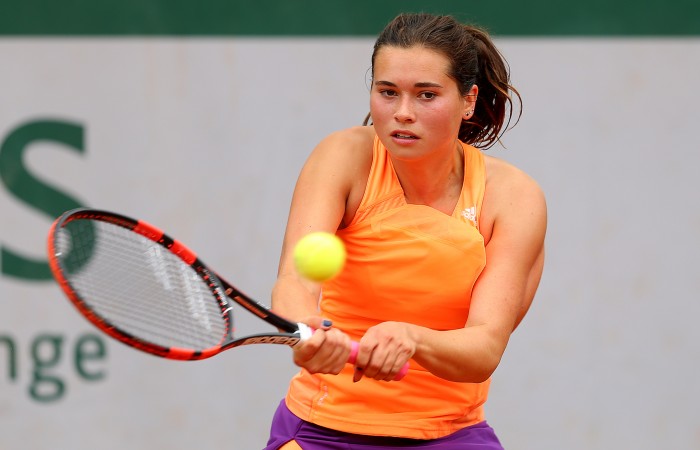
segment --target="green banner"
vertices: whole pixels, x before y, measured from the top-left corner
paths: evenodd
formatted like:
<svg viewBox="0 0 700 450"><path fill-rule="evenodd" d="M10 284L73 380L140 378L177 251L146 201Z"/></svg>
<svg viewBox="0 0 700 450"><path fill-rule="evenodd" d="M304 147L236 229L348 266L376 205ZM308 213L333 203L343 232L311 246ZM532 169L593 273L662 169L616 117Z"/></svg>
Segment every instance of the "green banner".
<svg viewBox="0 0 700 450"><path fill-rule="evenodd" d="M451 14L464 21L484 26L495 35L516 36L700 36L700 0L648 0L641 2L632 0L550 1L539 0L531 1L512 0L490 1L440 0L404 0L400 1L362 0L343 1L325 0L259 0L254 2L230 0L0 0L0 36L375 36L391 18L400 12L427 12Z"/></svg>

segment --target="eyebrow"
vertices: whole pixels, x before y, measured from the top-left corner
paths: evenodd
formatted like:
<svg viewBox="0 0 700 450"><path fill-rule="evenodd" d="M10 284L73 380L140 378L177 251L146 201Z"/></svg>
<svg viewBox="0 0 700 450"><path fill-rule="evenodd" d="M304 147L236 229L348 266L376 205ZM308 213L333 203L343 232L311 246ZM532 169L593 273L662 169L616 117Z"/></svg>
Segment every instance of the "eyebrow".
<svg viewBox="0 0 700 450"><path fill-rule="evenodd" d="M429 88L431 87L436 88L442 88L443 86L437 83L431 82L418 82L414 84L414 87L425 88ZM379 80L375 82L375 84L380 85L386 86L397 87L395 83L388 81Z"/></svg>

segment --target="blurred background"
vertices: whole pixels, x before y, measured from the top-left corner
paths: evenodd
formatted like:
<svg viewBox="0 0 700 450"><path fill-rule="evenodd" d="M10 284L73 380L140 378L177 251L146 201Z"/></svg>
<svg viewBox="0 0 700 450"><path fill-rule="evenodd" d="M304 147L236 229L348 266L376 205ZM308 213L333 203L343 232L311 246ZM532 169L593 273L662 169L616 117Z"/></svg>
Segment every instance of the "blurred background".
<svg viewBox="0 0 700 450"><path fill-rule="evenodd" d="M400 11L446 13L487 28L511 65L512 80L525 101L522 119L489 154L511 161L535 177L547 194L549 210L546 269L531 311L514 335L493 382L486 416L508 450L700 449L700 331L696 324L700 311L700 148L697 80L700 76L700 2L687 0L519 2L413 1L307 1L261 0L254 2L158 0L87 1L0 0L0 449L257 449L265 445L271 416L295 371L288 348L269 346L242 348L196 363L173 362L145 355L106 339L75 312L49 277L44 240L52 219L67 209L83 205L117 211L152 222L198 251L201 258L244 291L268 304L292 190L300 167L317 142L332 131L361 123L367 111L370 58L374 37ZM241 333L258 331L264 324L241 313L237 325Z"/></svg>

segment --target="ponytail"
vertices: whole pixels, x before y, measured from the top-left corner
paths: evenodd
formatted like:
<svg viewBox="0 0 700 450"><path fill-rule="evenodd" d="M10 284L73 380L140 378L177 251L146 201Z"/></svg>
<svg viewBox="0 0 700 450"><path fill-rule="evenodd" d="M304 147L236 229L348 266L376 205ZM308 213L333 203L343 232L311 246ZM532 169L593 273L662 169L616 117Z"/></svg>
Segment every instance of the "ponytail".
<svg viewBox="0 0 700 450"><path fill-rule="evenodd" d="M518 122L522 114L522 102L520 94L510 83L510 71L506 60L494 44L487 32L477 27L465 25L464 29L471 37L476 50L478 65L475 82L479 89L474 114L469 120L463 121L458 135L461 141L483 148L489 148L499 141L503 133L508 130L514 114L514 96L518 101L518 112L513 127Z"/></svg>

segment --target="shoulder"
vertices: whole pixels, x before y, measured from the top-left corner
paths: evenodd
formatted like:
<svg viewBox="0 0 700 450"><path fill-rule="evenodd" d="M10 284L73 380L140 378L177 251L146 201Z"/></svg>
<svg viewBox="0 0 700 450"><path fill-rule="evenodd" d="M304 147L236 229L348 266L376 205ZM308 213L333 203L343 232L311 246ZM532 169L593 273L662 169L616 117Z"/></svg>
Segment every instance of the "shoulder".
<svg viewBox="0 0 700 450"><path fill-rule="evenodd" d="M316 153L335 153L335 154L347 152L356 153L357 151L371 149L373 145L375 134L374 127L370 126L357 126L333 132L320 141L317 147L314 151Z"/></svg>
<svg viewBox="0 0 700 450"><path fill-rule="evenodd" d="M306 164L307 167L320 167L331 171L337 176L355 177L360 173L368 171L372 160L372 151L375 134L373 126L359 126L333 132L320 141L309 157Z"/></svg>
<svg viewBox="0 0 700 450"><path fill-rule="evenodd" d="M371 167L373 156L373 147L375 135L374 126L360 126L334 132L321 140L308 158L301 172L297 185L297 191L307 198L311 195L324 195L328 197L334 197L336 201L344 203L341 224L346 224L350 222L361 202Z"/></svg>
<svg viewBox="0 0 700 450"><path fill-rule="evenodd" d="M525 172L514 165L502 159L488 155L484 155L486 170L486 181L488 188L498 190L518 188L516 189L525 189L526 193L542 195L542 190L536 181Z"/></svg>
<svg viewBox="0 0 700 450"><path fill-rule="evenodd" d="M528 174L514 165L502 159L491 156L485 155L486 179L486 184L482 217L484 219L485 231L490 234L494 224L498 221L502 222L519 221L523 224L530 222L536 228L544 227L546 222L546 201L544 193L539 184Z"/></svg>

